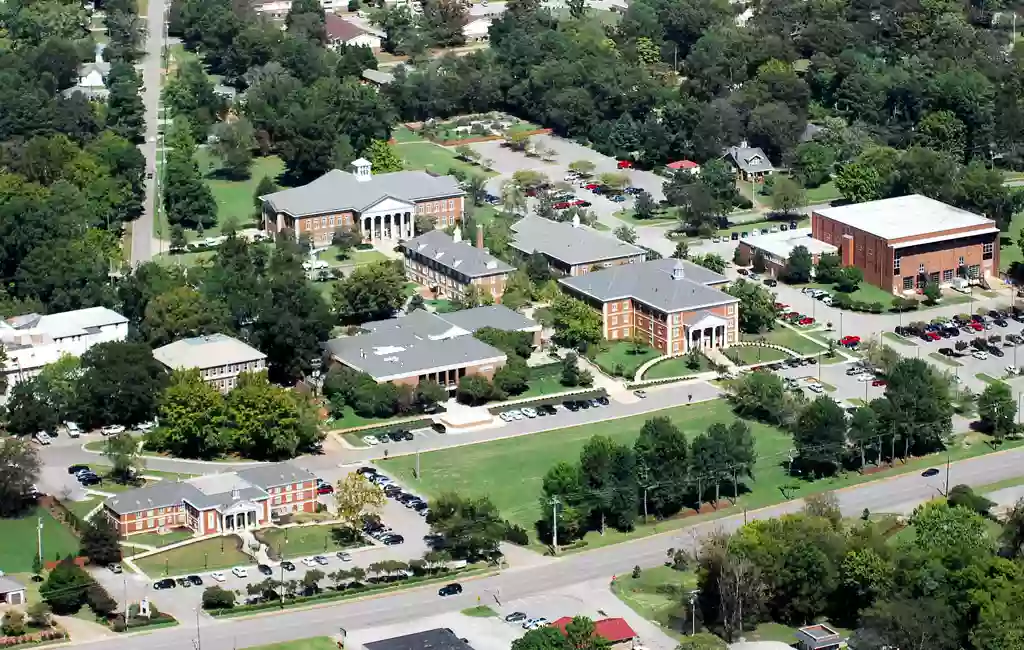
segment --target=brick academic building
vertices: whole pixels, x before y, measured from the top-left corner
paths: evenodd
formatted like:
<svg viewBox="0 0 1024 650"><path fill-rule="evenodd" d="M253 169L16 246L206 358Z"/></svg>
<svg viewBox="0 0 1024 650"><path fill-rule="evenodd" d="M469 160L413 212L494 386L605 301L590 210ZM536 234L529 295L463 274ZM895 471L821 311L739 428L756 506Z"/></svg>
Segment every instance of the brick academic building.
<svg viewBox="0 0 1024 650"><path fill-rule="evenodd" d="M920 195L912 195L812 211L811 234L814 239L836 246L843 266L861 267L866 282L895 293L922 289L927 282L936 282L941 286L949 286L955 277L984 278L997 274L999 267L999 231L994 221L981 216Z"/></svg>

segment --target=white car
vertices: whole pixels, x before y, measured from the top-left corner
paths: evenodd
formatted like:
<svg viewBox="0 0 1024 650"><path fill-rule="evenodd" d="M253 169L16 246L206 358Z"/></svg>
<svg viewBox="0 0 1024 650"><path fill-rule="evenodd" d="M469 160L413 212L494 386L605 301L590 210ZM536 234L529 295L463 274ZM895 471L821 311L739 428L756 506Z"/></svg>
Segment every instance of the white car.
<svg viewBox="0 0 1024 650"><path fill-rule="evenodd" d="M537 418L537 412L533 409L528 407L524 407L521 411L527 418Z"/></svg>
<svg viewBox="0 0 1024 650"><path fill-rule="evenodd" d="M508 411L504 411L499 414L499 416L502 420L506 422L510 422L514 419L510 412Z"/></svg>
<svg viewBox="0 0 1024 650"><path fill-rule="evenodd" d="M813 392L818 393L820 393L819 394L824 392L824 387L819 384L810 384L807 388Z"/></svg>
<svg viewBox="0 0 1024 650"><path fill-rule="evenodd" d="M1012 376L1017 374L1017 367L1007 365L1004 369L1005 373Z"/></svg>
<svg viewBox="0 0 1024 650"><path fill-rule="evenodd" d="M374 436L367 435L362 437L363 442L369 446L375 446L379 444L379 440Z"/></svg>
<svg viewBox="0 0 1024 650"><path fill-rule="evenodd" d="M862 383L865 383L873 380L874 379L873 375L867 374L861 374L857 376L857 380Z"/></svg>
<svg viewBox="0 0 1024 650"><path fill-rule="evenodd" d="M102 435L117 435L122 433L125 431L125 427L121 425L107 425L100 429Z"/></svg>
<svg viewBox="0 0 1024 650"><path fill-rule="evenodd" d="M247 578L248 574L246 568L242 567L234 567L231 571L233 575L239 578Z"/></svg>
<svg viewBox="0 0 1024 650"><path fill-rule="evenodd" d="M977 350L972 353L973 357L980 360L984 360L988 359L988 353L980 350Z"/></svg>
<svg viewBox="0 0 1024 650"><path fill-rule="evenodd" d="M51 444L52 438L48 433L44 431L40 431L35 434L34 439L41 445L47 445Z"/></svg>
<svg viewBox="0 0 1024 650"><path fill-rule="evenodd" d="M648 396L647 395L646 391L642 390L636 390L632 393L640 399L644 399Z"/></svg>
<svg viewBox="0 0 1024 650"><path fill-rule="evenodd" d="M516 420L522 420L524 417L523 413L519 410L513 410L509 412L513 419Z"/></svg>
<svg viewBox="0 0 1024 650"><path fill-rule="evenodd" d="M340 551L337 553L337 557L343 562L350 562L352 559L351 555L348 552Z"/></svg>
<svg viewBox="0 0 1024 650"><path fill-rule="evenodd" d="M151 421L147 421L136 425L134 429L144 433L149 431L155 428L156 424Z"/></svg>
<svg viewBox="0 0 1024 650"><path fill-rule="evenodd" d="M314 558L310 557L306 557L301 560L302 564L308 567L315 567L317 563L315 562Z"/></svg>
<svg viewBox="0 0 1024 650"><path fill-rule="evenodd" d="M533 618L526 621L522 624L523 629L532 630L549 624L549 622L546 618L542 617L536 617L538 618Z"/></svg>
<svg viewBox="0 0 1024 650"><path fill-rule="evenodd" d="M71 438L78 438L81 434L81 430L75 422L65 421L64 426L67 432L67 435Z"/></svg>
<svg viewBox="0 0 1024 650"><path fill-rule="evenodd" d="M224 573L220 571L215 571L210 574L210 577L214 580L218 582L223 582L227 579Z"/></svg>

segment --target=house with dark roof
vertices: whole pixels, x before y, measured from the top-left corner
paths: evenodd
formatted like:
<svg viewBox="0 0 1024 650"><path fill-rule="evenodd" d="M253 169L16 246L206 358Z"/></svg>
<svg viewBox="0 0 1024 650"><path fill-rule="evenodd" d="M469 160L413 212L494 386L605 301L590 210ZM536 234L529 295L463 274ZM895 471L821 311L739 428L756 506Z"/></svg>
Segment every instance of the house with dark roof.
<svg viewBox="0 0 1024 650"><path fill-rule="evenodd" d="M352 163L353 173L334 169L305 185L261 196L264 229L276 235L288 231L296 240L305 233L316 248L329 246L336 230L356 228L362 234L364 241L396 241L413 237L416 215L427 215L440 230L461 222L465 192L452 176L435 176L423 171L402 171L373 175L370 161L359 159Z"/></svg>
<svg viewBox="0 0 1024 650"><path fill-rule="evenodd" d="M473 650L472 646L454 634L450 628L436 628L432 629L380 640L363 644L366 650Z"/></svg>
<svg viewBox="0 0 1024 650"><path fill-rule="evenodd" d="M728 281L724 276L683 260L663 259L647 262L617 266L576 277L563 278L558 281L565 292L585 302L601 313L605 338L612 340L639 337L666 355L682 355L692 349L724 348L738 341L739 300L720 290Z"/></svg>
<svg viewBox="0 0 1024 650"><path fill-rule="evenodd" d="M333 13L325 13L325 28L328 44L335 48L341 45L352 46L364 46L378 51L381 46L381 37Z"/></svg>
<svg viewBox="0 0 1024 650"><path fill-rule="evenodd" d="M535 345L539 343L540 325L500 304L470 309L448 314L435 314L420 309L396 318L364 323L359 334L328 340L324 346L333 362L368 374L379 383L387 382L415 386L421 381L432 380L449 390L454 390L462 376L481 375L491 379L496 371L506 363L507 355L502 351L475 338L472 334L483 327L532 333Z"/></svg>
<svg viewBox="0 0 1024 650"><path fill-rule="evenodd" d="M480 295L489 294L494 301L500 302L508 276L516 269L483 249L483 228L478 226L476 247L462 240L460 228L456 226L451 237L443 231L435 230L427 232L406 242L403 247L406 278L428 287L438 298L461 299L470 287L476 287Z"/></svg>
<svg viewBox="0 0 1024 650"><path fill-rule="evenodd" d="M104 500L103 510L122 536L146 532L164 532L179 528L191 529L196 535L212 534L265 527L278 515L295 512L314 512L317 500L315 475L288 462L256 465L236 472L227 472L197 477L183 481L159 481L151 485L120 493Z"/></svg>
<svg viewBox="0 0 1024 650"><path fill-rule="evenodd" d="M723 157L732 164L741 178L747 181L763 181L765 177L776 170L765 152L760 147L750 147L745 140L738 146L729 147L724 153Z"/></svg>
<svg viewBox="0 0 1024 650"><path fill-rule="evenodd" d="M510 243L511 247L525 257L537 252L542 253L547 259L552 270L559 275L579 276L600 268L643 262L647 254L644 249L581 224L577 215L571 222L559 222L530 215L512 225L513 239Z"/></svg>

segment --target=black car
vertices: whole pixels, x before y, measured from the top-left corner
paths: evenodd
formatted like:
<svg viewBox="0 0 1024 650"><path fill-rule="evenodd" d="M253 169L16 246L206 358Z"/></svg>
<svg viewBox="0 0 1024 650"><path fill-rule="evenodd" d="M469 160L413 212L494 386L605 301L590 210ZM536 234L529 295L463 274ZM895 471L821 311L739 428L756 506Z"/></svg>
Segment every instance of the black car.
<svg viewBox="0 0 1024 650"><path fill-rule="evenodd" d="M363 476L370 475L374 475L378 472L375 468L366 466L364 466L357 469L356 473Z"/></svg>
<svg viewBox="0 0 1024 650"><path fill-rule="evenodd" d="M778 283L777 280L771 278L767 278L762 282L767 286L772 287L776 287Z"/></svg>
<svg viewBox="0 0 1024 650"><path fill-rule="evenodd" d="M78 476L79 483L84 486L96 485L101 483L101 478L94 473L83 473Z"/></svg>
<svg viewBox="0 0 1024 650"><path fill-rule="evenodd" d="M989 353L996 357L1002 357L1006 354L999 348L995 346L991 346L987 349Z"/></svg>
<svg viewBox="0 0 1024 650"><path fill-rule="evenodd" d="M563 403L564 407L570 411L575 412L579 410L579 405L574 401L567 401Z"/></svg>
<svg viewBox="0 0 1024 650"><path fill-rule="evenodd" d="M264 564L260 564L256 567L261 574L269 576L273 574L272 568Z"/></svg>
<svg viewBox="0 0 1024 650"><path fill-rule="evenodd" d="M581 202L574 204L578 207L589 207L593 204L591 202L584 200L579 201Z"/></svg>
<svg viewBox="0 0 1024 650"><path fill-rule="evenodd" d="M295 566L291 561L282 561L280 565L282 568L288 571L294 571L296 567Z"/></svg>
<svg viewBox="0 0 1024 650"><path fill-rule="evenodd" d="M404 543L404 537L401 535L391 535L386 537L382 540L384 544L388 546L395 545L399 545Z"/></svg>
<svg viewBox="0 0 1024 650"><path fill-rule="evenodd" d="M951 357L955 356L955 352L951 347L938 348L938 353L942 355Z"/></svg>
<svg viewBox="0 0 1024 650"><path fill-rule="evenodd" d="M410 441L414 439L414 436L411 431L405 430L402 433L402 439L406 441Z"/></svg>
<svg viewBox="0 0 1024 650"><path fill-rule="evenodd" d="M190 583L195 586L203 586L203 581L201 577L193 574L188 576L187 578Z"/></svg>
<svg viewBox="0 0 1024 650"><path fill-rule="evenodd" d="M187 588L193 586L189 579L184 577L179 577L176 581L178 585L184 588Z"/></svg>
<svg viewBox="0 0 1024 650"><path fill-rule="evenodd" d="M1006 327L1008 326L1008 322L1002 318L997 318L993 320L994 324L1001 327Z"/></svg>
<svg viewBox="0 0 1024 650"><path fill-rule="evenodd" d="M87 465L83 465L79 464L77 465L72 465L67 468L68 474L72 475L76 474L81 471L91 472L91 468Z"/></svg>
<svg viewBox="0 0 1024 650"><path fill-rule="evenodd" d="M580 408L585 410L590 408L591 406L590 402L586 400L582 400L578 402L577 403L579 407Z"/></svg>
<svg viewBox="0 0 1024 650"><path fill-rule="evenodd" d="M412 508L420 513L424 510L428 509L428 504L424 501L421 500L420 502L413 504Z"/></svg>
<svg viewBox="0 0 1024 650"><path fill-rule="evenodd" d="M546 404L537 409L543 411L550 415L556 414L557 411L554 405Z"/></svg>
<svg viewBox="0 0 1024 650"><path fill-rule="evenodd" d="M391 441L395 442L399 442L403 440L403 431L399 430L395 430L390 432L387 434Z"/></svg>
<svg viewBox="0 0 1024 650"><path fill-rule="evenodd" d="M441 587L438 591L438 595L443 597L446 596L461 594L463 590L462 586L458 583L452 583Z"/></svg>
<svg viewBox="0 0 1024 650"><path fill-rule="evenodd" d="M518 622L526 620L527 616L524 612L514 612L504 617L504 621L512 623L513 622Z"/></svg>
<svg viewBox="0 0 1024 650"><path fill-rule="evenodd" d="M601 396L597 398L596 399L596 400L600 405L605 406L609 405L610 402L607 396Z"/></svg>
<svg viewBox="0 0 1024 650"><path fill-rule="evenodd" d="M930 477L938 475L940 473L938 469L934 468L930 468L921 473L923 477Z"/></svg>
<svg viewBox="0 0 1024 650"><path fill-rule="evenodd" d="M176 584L175 580L170 578L165 578L154 583L153 588L157 590L174 588Z"/></svg>

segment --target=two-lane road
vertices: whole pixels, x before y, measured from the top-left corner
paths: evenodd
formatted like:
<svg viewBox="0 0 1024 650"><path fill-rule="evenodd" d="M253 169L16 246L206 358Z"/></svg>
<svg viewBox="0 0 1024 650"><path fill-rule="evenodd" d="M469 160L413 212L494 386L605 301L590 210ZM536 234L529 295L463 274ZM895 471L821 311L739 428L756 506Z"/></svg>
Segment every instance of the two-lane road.
<svg viewBox="0 0 1024 650"><path fill-rule="evenodd" d="M341 627L350 630L409 621L432 616L444 611L456 611L475 605L478 597L487 602L497 595L505 601L559 589L572 584L604 579L629 571L635 565L650 567L663 563L667 548L692 548L706 535L716 530L733 530L749 519L774 517L801 509L801 501L791 501L780 505L704 523L659 535L561 558L541 565L510 569L491 577L466 581L463 595L443 599L437 596L437 585L302 611L274 612L242 620L214 621L201 616L198 623L199 645L207 650L228 650L310 636L336 634ZM877 512L893 509L904 511L907 504L926 501L942 493L945 483L944 467L937 476L925 478L914 472L838 491L840 502L845 514L856 515L867 509ZM951 469L950 485L961 483L981 485L1018 476L1024 473L1024 449L1017 449L954 463ZM180 626L139 636L100 641L90 644L105 650L178 650L189 647L198 636L195 621L187 620Z"/></svg>

